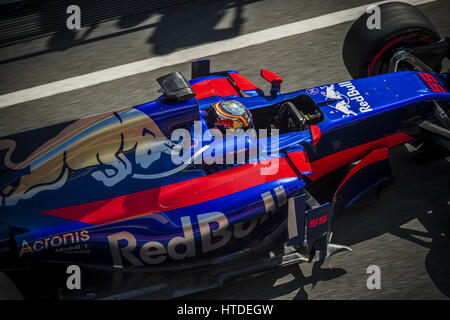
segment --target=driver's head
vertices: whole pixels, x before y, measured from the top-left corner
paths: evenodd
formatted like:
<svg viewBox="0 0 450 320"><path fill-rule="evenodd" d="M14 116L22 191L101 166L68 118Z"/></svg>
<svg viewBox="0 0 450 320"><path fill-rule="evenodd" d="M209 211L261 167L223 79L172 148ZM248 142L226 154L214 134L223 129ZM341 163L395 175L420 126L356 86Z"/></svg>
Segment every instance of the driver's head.
<svg viewBox="0 0 450 320"><path fill-rule="evenodd" d="M238 101L234 100L229 100L227 101L223 101L213 104L208 112L208 123L210 127L213 127L218 129L224 133L227 129L233 131L240 129L247 130L245 129L253 128L253 120L252 116L250 112L243 104Z"/></svg>

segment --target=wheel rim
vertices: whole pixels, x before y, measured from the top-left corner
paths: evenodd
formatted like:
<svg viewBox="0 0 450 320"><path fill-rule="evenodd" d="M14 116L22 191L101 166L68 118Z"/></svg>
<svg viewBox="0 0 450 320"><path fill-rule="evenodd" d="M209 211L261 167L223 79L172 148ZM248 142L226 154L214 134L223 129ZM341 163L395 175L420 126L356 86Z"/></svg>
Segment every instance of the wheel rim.
<svg viewBox="0 0 450 320"><path fill-rule="evenodd" d="M433 39L432 35L425 33L412 33L406 36L398 36L389 42L384 46L374 55L368 59L368 68L367 75L372 76L378 74L386 73L390 60L392 56L393 52L401 48L406 49L416 46L420 45L424 45L432 43L438 40Z"/></svg>

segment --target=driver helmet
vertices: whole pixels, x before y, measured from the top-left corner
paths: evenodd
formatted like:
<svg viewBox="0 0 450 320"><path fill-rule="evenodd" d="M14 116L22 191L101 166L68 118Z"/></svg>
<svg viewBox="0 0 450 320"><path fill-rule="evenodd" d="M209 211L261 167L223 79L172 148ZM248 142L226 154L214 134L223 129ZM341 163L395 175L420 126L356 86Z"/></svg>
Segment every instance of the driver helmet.
<svg viewBox="0 0 450 320"><path fill-rule="evenodd" d="M208 121L211 127L217 128L223 132L227 130L236 131L237 129L241 129L246 130L253 127L253 120L252 116L250 112L241 102L234 100L229 100L212 104L210 109L208 113Z"/></svg>

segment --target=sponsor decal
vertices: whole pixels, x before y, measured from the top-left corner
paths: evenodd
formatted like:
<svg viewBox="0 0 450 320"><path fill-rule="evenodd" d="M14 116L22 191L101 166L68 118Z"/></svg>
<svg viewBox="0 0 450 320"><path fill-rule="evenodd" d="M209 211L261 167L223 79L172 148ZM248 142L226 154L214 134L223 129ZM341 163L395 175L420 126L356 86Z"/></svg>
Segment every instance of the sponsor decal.
<svg viewBox="0 0 450 320"><path fill-rule="evenodd" d="M339 83L339 86L342 87L346 88L347 90L346 96L352 101L356 101L359 105L359 110L361 113L368 112L373 110L371 106L366 102L364 98L351 82L352 81L345 81L347 82L343 82Z"/></svg>
<svg viewBox="0 0 450 320"><path fill-rule="evenodd" d="M328 102L328 106L329 106L335 110L330 112L331 113L338 112L342 114L342 117L347 117L353 115L357 115L357 112L351 108L350 102L353 101L357 102L359 105L358 111L361 113L367 112L372 110L371 106L366 102L364 98L352 83L351 81L346 81L337 84L342 88L344 88L348 91L344 94L343 94L335 89L335 85L324 86L320 87L321 90L325 90L320 93L328 99L333 100Z"/></svg>
<svg viewBox="0 0 450 320"><path fill-rule="evenodd" d="M76 172L91 167L95 169L90 172L91 177L108 187L114 186L132 174L134 169L147 169L165 153L170 153L173 145L163 134L155 122L144 113L135 108L118 111L75 121L63 130L59 134L42 145L23 161L14 163L12 155L16 147L16 141L9 139L0 140L0 150L7 150L4 160L5 167L14 170L25 170L29 172L21 177L18 184L14 181L5 181L0 184L0 201L3 206L12 206L17 204L20 200L29 199L38 193L47 190L55 190L63 187L69 179L71 172ZM134 153L133 162L128 157L130 153Z"/></svg>
<svg viewBox="0 0 450 320"><path fill-rule="evenodd" d="M177 129L172 132L171 140L167 139L153 120L146 114L133 108L79 120L69 125L56 136L43 144L25 159L19 162L13 161L17 142L9 138L0 140L0 150L5 150L4 165L8 169L26 172L18 180L15 175L9 180L0 181L0 206L13 206L22 200L29 199L43 191L60 189L69 181L72 175L88 169L88 174L106 187L112 187L128 178L139 179L160 179L178 173L193 164L223 164L224 159L227 164L242 164L253 159L269 159L269 166L261 170L261 175L275 175L278 171L278 129L272 129L269 142L267 130L261 129L257 140L255 130L238 130L224 137L219 130L204 130L201 120L194 122L194 138L189 130ZM173 166L165 171L157 171L157 163L165 163L170 161Z"/></svg>
<svg viewBox="0 0 450 320"><path fill-rule="evenodd" d="M158 241L150 241L143 243L138 243L136 238L132 233L125 231L115 233L108 236L108 240L110 247L112 258L113 266L117 268L122 268L125 260L134 267L149 265L153 265L162 263L168 258L179 260L196 256L199 252L206 253L216 250L226 245L232 238L239 239L245 237L255 230L257 225L263 223L276 208L271 192L268 191L260 195L265 205L265 213L246 221L239 222L230 227L228 219L226 215L220 212L212 212L196 215L198 223L201 242L201 248L197 248L194 235L191 219L188 215L180 218L183 231L182 235L173 237L166 245ZM275 193L279 207L283 205L287 202L285 191L282 185L273 190Z"/></svg>
<svg viewBox="0 0 450 320"><path fill-rule="evenodd" d="M315 95L320 92L319 91L317 88L316 88L307 88L306 91L307 94L311 95Z"/></svg>
<svg viewBox="0 0 450 320"><path fill-rule="evenodd" d="M350 101L348 97L335 90L335 88L334 83L333 85L321 87L321 89L323 89L326 91L320 92L328 99L333 100L332 102L328 102L328 106L343 114L342 117L346 117L352 115L357 115L354 111L350 109L349 101ZM331 111L332 114L335 111ZM337 103L335 102L337 99Z"/></svg>
<svg viewBox="0 0 450 320"><path fill-rule="evenodd" d="M137 240L132 233L125 231L118 232L108 236L112 256L113 266L122 269L124 260L136 267L146 264L154 265L164 262L168 257L178 261L187 258L196 256L199 250L196 246L192 224L189 216L181 217L181 221L183 230L183 235L172 238L166 245L158 241L150 241L138 246ZM238 223L229 231L229 223L227 218L222 212L211 212L209 213L201 214L197 216L201 238L201 253L206 253L222 247L228 243L232 237L239 238L249 234L256 226L260 216L253 218L248 226L244 229L243 223ZM139 248L138 253L134 253L136 248ZM214 229L211 227L215 225ZM126 242L125 246L122 244Z"/></svg>
<svg viewBox="0 0 450 320"><path fill-rule="evenodd" d="M56 253L57 248L66 246L67 245L76 245L81 243L86 242L90 239L89 232L88 230L84 230L79 232L72 232L54 236L28 243L26 240L23 240L19 256L20 257L25 254L31 254L39 252L43 250L55 249ZM76 250L76 247L70 247L66 249L72 248Z"/></svg>
<svg viewBox="0 0 450 320"><path fill-rule="evenodd" d="M55 253L62 254L89 254L92 252L91 251L88 244L82 244L84 245L79 244L78 245L66 247L55 249Z"/></svg>

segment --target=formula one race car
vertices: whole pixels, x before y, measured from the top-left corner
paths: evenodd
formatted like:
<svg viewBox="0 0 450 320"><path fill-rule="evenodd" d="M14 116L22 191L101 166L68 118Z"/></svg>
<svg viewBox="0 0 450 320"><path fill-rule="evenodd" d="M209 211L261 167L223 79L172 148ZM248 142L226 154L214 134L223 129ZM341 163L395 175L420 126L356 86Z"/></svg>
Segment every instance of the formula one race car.
<svg viewBox="0 0 450 320"><path fill-rule="evenodd" d="M331 243L333 224L340 211L355 202L374 197L391 179L388 157L390 148L407 143L428 157L447 156L450 149L450 80L449 73L440 73L442 59L450 56L449 39L441 39L431 22L415 7L402 3L388 3L380 6L383 22L381 29L366 29L367 13L356 20L347 34L343 48L344 62L353 80L286 93L280 93L281 77L263 69L260 75L272 84L269 95L236 71L211 72L209 59L192 62L192 78L189 82L179 73L172 73L158 79L163 94L155 101L96 116L11 135L0 139L0 254L1 279L14 283L23 297L74 298L170 298L220 285L226 279L279 266L302 262L322 261L337 251L348 248ZM81 286L68 286L68 267L81 270Z"/></svg>

